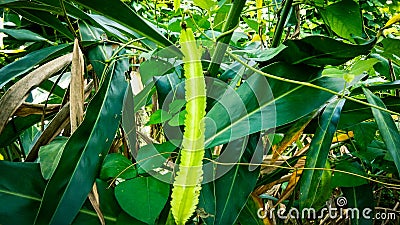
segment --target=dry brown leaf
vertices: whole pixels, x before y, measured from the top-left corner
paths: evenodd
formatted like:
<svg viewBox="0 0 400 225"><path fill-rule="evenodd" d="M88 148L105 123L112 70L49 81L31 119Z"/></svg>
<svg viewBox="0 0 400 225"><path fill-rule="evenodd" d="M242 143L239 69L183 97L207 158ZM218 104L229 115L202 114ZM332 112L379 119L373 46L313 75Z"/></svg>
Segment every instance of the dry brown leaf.
<svg viewBox="0 0 400 225"><path fill-rule="evenodd" d="M302 170L295 170L290 177L288 184L286 188L282 194L277 202L275 207L280 204L280 203L288 198L293 192L294 191L297 184L300 178L301 173L302 175Z"/></svg>
<svg viewBox="0 0 400 225"><path fill-rule="evenodd" d="M60 134L60 133L69 123L69 117L70 105L68 102L57 114L42 133L31 149L25 160L25 161L30 162L31 162L35 161L38 156L38 154L40 147L47 144Z"/></svg>
<svg viewBox="0 0 400 225"><path fill-rule="evenodd" d="M273 152L273 155L271 163L274 163L278 158L283 153L285 149L300 137L300 136L303 132L305 128L309 123L317 114L317 112L314 112L302 118L293 125L285 135L283 139L276 148Z"/></svg>
<svg viewBox="0 0 400 225"><path fill-rule="evenodd" d="M46 114L51 114L59 111L61 107L61 104L46 104L48 105L42 104L36 104L24 102L16 111L14 114L14 116L19 116L23 117L34 114L39 115L43 114L44 111ZM47 107L44 109L45 105Z"/></svg>
<svg viewBox="0 0 400 225"><path fill-rule="evenodd" d="M91 204L95 210L102 225L106 225L105 220L100 208L99 197L97 189L97 186L95 182L92 188L92 191L88 194L89 202L90 200Z"/></svg>
<svg viewBox="0 0 400 225"><path fill-rule="evenodd" d="M79 47L79 43L77 39L75 39L74 46L72 61L71 70L70 94L70 113L71 135L75 131L82 121L84 113L84 62L83 55Z"/></svg>
<svg viewBox="0 0 400 225"><path fill-rule="evenodd" d="M68 103L64 105L61 109L51 121L35 143L26 158L25 161L31 162L35 161L38 156L38 152L41 146L45 145L52 141L54 138L60 134L62 130L68 127L70 120L69 114L70 112L70 104L68 101ZM93 82L91 82L86 86L85 91L85 98L89 95L91 90L93 86Z"/></svg>
<svg viewBox="0 0 400 225"><path fill-rule="evenodd" d="M23 103L26 96L33 88L37 86L41 83L49 78L54 74L70 63L72 59L72 53L59 57L41 66L30 73L21 79L7 90L7 91L0 100L0 108L2 109L0 115L0 134L1 134L10 117L11 117L22 103Z"/></svg>

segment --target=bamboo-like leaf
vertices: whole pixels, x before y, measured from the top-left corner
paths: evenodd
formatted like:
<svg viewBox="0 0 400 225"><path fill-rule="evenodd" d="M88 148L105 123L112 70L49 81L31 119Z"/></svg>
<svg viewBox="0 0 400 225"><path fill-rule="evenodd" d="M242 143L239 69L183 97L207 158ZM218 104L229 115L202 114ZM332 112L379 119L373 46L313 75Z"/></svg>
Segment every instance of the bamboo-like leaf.
<svg viewBox="0 0 400 225"><path fill-rule="evenodd" d="M355 211L348 211L348 214L351 219L351 224L358 225L370 225L374 224L374 215L375 201L373 201L374 197L374 193L371 184L365 184L360 186L355 187L341 188L344 196L347 200L347 208L358 209ZM359 211L359 216L357 216L357 211Z"/></svg>
<svg viewBox="0 0 400 225"><path fill-rule="evenodd" d="M31 116L21 117L16 117L9 121L3 130L3 131L0 135L0 148L4 147L9 145L17 139L21 133L27 129L40 121L42 117L41 115L29 115Z"/></svg>
<svg viewBox="0 0 400 225"><path fill-rule="evenodd" d="M70 116L71 132L73 133L77 128L83 120L84 104L84 62L83 55L80 49L78 39L75 39L74 46L72 61L71 70L70 94Z"/></svg>
<svg viewBox="0 0 400 225"><path fill-rule="evenodd" d="M114 138L121 116L122 105L127 83L124 75L130 66L127 58L121 58L117 61L112 61L108 68L108 72L105 76L101 87L89 104L85 118L83 122L70 138L66 145L58 166L55 171L46 188L40 208L34 224L70 224L78 213L91 189L103 158L106 154L110 147Z"/></svg>
<svg viewBox="0 0 400 225"><path fill-rule="evenodd" d="M132 90L132 86L130 83L127 88L126 94L124 98L124 101L122 115L122 126L124 130L125 134L125 137L132 155L132 156L136 157L137 150L136 147L136 124L134 106L134 95Z"/></svg>
<svg viewBox="0 0 400 225"><path fill-rule="evenodd" d="M165 47L173 45L172 43L161 34L156 29L143 19L136 14L131 8L121 1L105 1L97 2L99 1L76 0L72 0L81 5L98 12L112 19L116 22L123 25L136 32L143 36L144 36L158 44Z"/></svg>
<svg viewBox="0 0 400 225"><path fill-rule="evenodd" d="M15 163L3 161L0 161L0 166L2 173L0 177L0 224L8 225L15 224L31 224L34 219L36 210L39 206L41 197L45 186L45 181L42 177L39 166L39 164L33 163ZM24 178L22 179L16 179L16 177ZM21 209L25 209L22 212Z"/></svg>
<svg viewBox="0 0 400 225"><path fill-rule="evenodd" d="M205 127L204 120L206 105L206 90L205 81L200 60L201 60L201 52L197 47L192 30L188 28L181 31L180 42L182 47L182 51L184 55L185 87L185 98L187 102L186 107L187 112L185 122L185 131L184 131L179 169L175 178L173 185L171 205L172 207L172 213L177 224L181 225L185 224L194 212L199 200L203 172L202 169L202 162L204 155L204 133Z"/></svg>
<svg viewBox="0 0 400 225"><path fill-rule="evenodd" d="M259 225L271 224L273 223L268 223L270 218L266 217L265 219L260 219L258 215L258 210L263 207L264 207L263 203L259 201L258 197L252 195L248 198L246 205L241 212L237 220L241 223L239 224L254 225Z"/></svg>
<svg viewBox="0 0 400 225"><path fill-rule="evenodd" d="M29 30L21 29L0 29L0 32L3 32L9 35L18 40L25 41L48 41L47 39Z"/></svg>
<svg viewBox="0 0 400 225"><path fill-rule="evenodd" d="M231 141L262 130L266 130L280 126L295 121L321 107L328 100L332 97L332 94L327 93L320 90L299 85L289 84L285 82L267 79L261 75L253 74L237 89L236 93L225 93L207 114L206 127L212 126L216 126L216 133L211 129L206 129L206 148L208 148ZM322 77L317 75L320 73L320 68L311 67L303 65L291 65L284 63L275 63L262 69L265 72L287 78L305 81L333 90L338 91L343 89L345 81L341 78Z"/></svg>
<svg viewBox="0 0 400 225"><path fill-rule="evenodd" d="M214 177L218 177L218 178L202 186L199 208L203 210L209 216L203 220L208 224L221 225L230 224L234 224L247 201L256 184L259 174L260 168L258 167L254 169L246 164L252 162L254 156L258 154L261 158L262 147L259 141L260 134L258 133L230 142L223 151L228 153L218 159L222 164L212 165L211 171L211 175L207 173L208 176ZM237 162L242 163L241 165L237 164L233 164Z"/></svg>
<svg viewBox="0 0 400 225"><path fill-rule="evenodd" d="M393 158L399 174L400 174L400 151L399 153L400 145L400 136L399 131L390 114L379 110L372 107L372 112L378 126L378 128L383 139L389 152ZM363 91L369 103L382 107L382 108L386 108L385 104L376 96L372 92L366 88L363 88Z"/></svg>
<svg viewBox="0 0 400 225"><path fill-rule="evenodd" d="M27 156L25 160L25 161L30 162L32 162L36 160L38 156L39 148L42 146L47 144L55 138L69 123L69 117L70 103L67 103L57 114L51 121L32 147Z"/></svg>
<svg viewBox="0 0 400 225"><path fill-rule="evenodd" d="M71 40L74 40L74 36L68 28L68 27L63 24L56 16L49 12L44 11L40 10L36 10L27 8L25 9L14 9L16 12L25 18L28 19L33 22L43 26L47 26L52 28Z"/></svg>
<svg viewBox="0 0 400 225"><path fill-rule="evenodd" d="M311 143L309 151L307 157L305 168L325 168L326 163L328 154L330 149L330 146L340 118L340 114L345 101L345 99L338 99L329 104L324 111L319 121L319 125ZM318 196L316 196L318 188L321 182L323 170L316 170L311 169L303 171L302 177L300 181L300 208L312 207L316 200Z"/></svg>
<svg viewBox="0 0 400 225"><path fill-rule="evenodd" d="M22 225L29 224L33 224L37 210L38 210L46 183L40 172L39 164L35 163L19 163L0 161L0 167L3 174L0 177L0 224L5 225L11 225L18 224ZM97 184L99 188L99 195L102 209L105 214L105 218L108 224L114 224L117 216L121 210L115 201L113 191L107 189L108 184L97 179ZM99 225L98 218L96 218L96 213L92 210L82 208L79 212L79 214L72 224L80 224L84 225L91 224ZM23 179L14 179L17 177L23 177ZM111 210L107 207L113 207Z"/></svg>
<svg viewBox="0 0 400 225"><path fill-rule="evenodd" d="M0 108L2 108L2 112L0 115L0 133L2 132L9 119L17 109L23 102L26 95L33 87L38 86L42 82L50 77L67 65L71 60L72 54L67 54L51 61L41 66L20 80L16 83L4 94L0 100Z"/></svg>
<svg viewBox="0 0 400 225"><path fill-rule="evenodd" d="M55 57L63 55L71 50L71 46L68 44L63 44L58 46L54 46L46 48L32 52L16 61L7 65L0 69L0 89L5 85L11 80L28 72L37 65Z"/></svg>

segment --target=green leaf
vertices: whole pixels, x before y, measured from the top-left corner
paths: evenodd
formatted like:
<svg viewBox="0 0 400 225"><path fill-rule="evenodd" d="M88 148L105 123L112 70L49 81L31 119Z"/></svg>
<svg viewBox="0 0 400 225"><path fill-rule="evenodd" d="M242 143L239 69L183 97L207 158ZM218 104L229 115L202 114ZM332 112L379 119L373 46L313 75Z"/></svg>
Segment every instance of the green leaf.
<svg viewBox="0 0 400 225"><path fill-rule="evenodd" d="M390 90L399 89L400 89L400 80L395 80L397 81L383 83L379 84L369 84L367 88L372 91ZM355 95L363 93L362 88L363 87L358 87L354 89L353 89L351 93L353 95Z"/></svg>
<svg viewBox="0 0 400 225"><path fill-rule="evenodd" d="M346 101L345 105L344 105L340 121L338 127L338 129L342 129L347 128L366 120L369 119L373 118L373 116L370 107L363 105L362 104L350 101ZM382 99L384 103L388 108L389 109L398 112L400 112L400 101L398 98L394 97L387 97Z"/></svg>
<svg viewBox="0 0 400 225"><path fill-rule="evenodd" d="M374 63L375 64L380 61L376 59L369 59L365 60L359 60L352 66L350 70L342 70L335 68L327 68L323 70L322 74L323 76L338 77L342 77L347 83L351 83L354 79L357 76L361 75L365 72L367 72L372 68L373 68Z"/></svg>
<svg viewBox="0 0 400 225"><path fill-rule="evenodd" d="M359 5L352 0L344 0L332 4L323 9L320 9L320 12L326 24L339 36L350 40L355 36L362 36L363 23Z"/></svg>
<svg viewBox="0 0 400 225"><path fill-rule="evenodd" d="M133 178L137 176L137 172L131 161L122 155L118 153L111 153L113 154L109 154L105 157L100 173L100 178L104 180L106 180L110 178L115 178L117 177L125 179L129 179Z"/></svg>
<svg viewBox="0 0 400 225"><path fill-rule="evenodd" d="M325 68L322 72L322 76L336 77L338 78L345 77L343 76L347 73L345 71L337 68Z"/></svg>
<svg viewBox="0 0 400 225"><path fill-rule="evenodd" d="M169 141L168 141L161 144L149 144L142 147L139 150L136 158L135 158L138 163L140 167L141 173L146 173L144 172L150 173L155 169L162 168L167 159L176 148L176 147L172 142L173 140ZM171 172L169 175L172 176Z"/></svg>
<svg viewBox="0 0 400 225"><path fill-rule="evenodd" d="M132 156L136 155L136 147L137 141L136 143L137 138L136 133L136 123L134 106L134 96L131 83L129 84L127 88L126 94L124 98L123 108L122 113L122 127L125 133L127 143L129 148L132 155Z"/></svg>
<svg viewBox="0 0 400 225"><path fill-rule="evenodd" d="M147 38L164 47L173 45L170 41L163 36L160 32L140 17L128 6L121 1L104 1L100 2L81 0L72 0L82 6L86 7L108 17L118 23L130 29ZM175 52L179 52L178 48L173 48Z"/></svg>
<svg viewBox="0 0 400 225"><path fill-rule="evenodd" d="M400 47L400 40L392 38L386 38L381 41L382 45L383 43L384 50L383 55L387 56L391 56L393 54L395 55L399 55ZM391 58L393 57L389 57Z"/></svg>
<svg viewBox="0 0 400 225"><path fill-rule="evenodd" d="M354 133L354 139L356 144L361 147L362 151L363 150L367 149L367 147L374 139L376 135L377 127L376 123L372 122L363 122L361 123L356 125L349 129L352 129Z"/></svg>
<svg viewBox="0 0 400 225"><path fill-rule="evenodd" d="M30 116L22 117L16 117L9 121L0 135L0 148L4 147L9 145L16 140L19 136L21 134L27 129L37 123L41 121L41 115L28 115Z"/></svg>
<svg viewBox="0 0 400 225"><path fill-rule="evenodd" d="M260 206L256 204L256 203L252 198L251 196L250 196L247 201L245 206L241 212L238 218L238 220L240 224L253 225L264 225L263 220L259 218L258 214L257 213L260 207Z"/></svg>
<svg viewBox="0 0 400 225"><path fill-rule="evenodd" d="M235 54L245 52L248 57L248 59L251 59L257 61L267 61L275 57L276 56L285 49L288 47L282 44L275 48L271 48L259 50L260 49L250 50L237 50L232 52L237 53Z"/></svg>
<svg viewBox="0 0 400 225"><path fill-rule="evenodd" d="M287 46L274 60L281 60L293 64L304 63L310 65L316 65L320 66L331 65L335 66L340 65L360 55L367 55L373 47L376 41L375 38L361 45L348 44L329 37L314 35L297 40L286 40L283 44Z"/></svg>
<svg viewBox="0 0 400 225"><path fill-rule="evenodd" d="M148 100L152 98L151 97L155 91L156 89L154 86L154 82L152 82L150 83L144 87L144 89L136 95L134 97L134 112L136 112L140 109L147 104Z"/></svg>
<svg viewBox="0 0 400 225"><path fill-rule="evenodd" d="M122 211L122 209L120 208L115 196L113 188L109 188L109 183L98 178L96 180L97 191L99 195L100 208L103 214L107 217L111 217L116 218Z"/></svg>
<svg viewBox="0 0 400 225"><path fill-rule="evenodd" d="M177 99L175 100L169 104L168 111L169 113L174 114L180 112L180 111L185 105L186 104L186 100L182 99Z"/></svg>
<svg viewBox="0 0 400 225"><path fill-rule="evenodd" d="M45 181L42 177L38 163L15 163L3 161L0 161L0 166L2 173L0 177L0 223L5 225L10 224L32 224L35 218L36 211L39 206L43 191L45 187Z"/></svg>
<svg viewBox="0 0 400 225"><path fill-rule="evenodd" d="M188 111L184 110L176 114L168 121L168 125L173 126L180 126L184 124L184 122L187 112Z"/></svg>
<svg viewBox="0 0 400 225"><path fill-rule="evenodd" d="M116 225L148 225L148 224L134 218L126 213L127 212L122 211L119 215L117 219L117 221Z"/></svg>
<svg viewBox="0 0 400 225"><path fill-rule="evenodd" d="M40 162L40 166L43 177L47 180L51 177L58 164L60 159L66 143L69 139L65 137L58 137L47 145L40 147L39 154Z"/></svg>
<svg viewBox="0 0 400 225"><path fill-rule="evenodd" d="M140 68L139 66L142 82L143 84L147 84L155 76L161 76L165 74L174 67L173 66L172 64L166 61L158 59L149 59L151 60L147 60L140 64Z"/></svg>
<svg viewBox="0 0 400 225"><path fill-rule="evenodd" d="M72 50L72 46L69 44L61 44L63 45L54 46L42 49L32 52L29 54L14 62L7 65L0 69L0 88L1 88L13 79L24 74L28 72L35 67L35 66L62 55Z"/></svg>
<svg viewBox="0 0 400 225"><path fill-rule="evenodd" d="M45 1L41 1L40 3L34 1L24 0L8 0L0 2L0 5L6 8L17 9L21 8L24 9L24 8L29 9L34 9L42 11L46 11L56 13L62 13L60 8L58 7L54 7L50 5L44 4L41 3ZM20 26L20 23L19 25L16 26Z"/></svg>
<svg viewBox="0 0 400 225"><path fill-rule="evenodd" d="M339 99L332 102L327 106L322 115L319 121L319 125L310 145L310 148L308 152L306 161L305 168L325 168L326 163L332 140L336 131L337 125L339 121L341 111L345 101L345 99ZM304 170L301 177L300 182L300 209L312 207L314 203L318 197L316 191L320 185L321 180L323 172L322 170L309 170Z"/></svg>
<svg viewBox="0 0 400 225"><path fill-rule="evenodd" d="M258 32L259 22L258 24L257 20L249 18L243 17L242 18L247 25L253 30L257 32Z"/></svg>
<svg viewBox="0 0 400 225"><path fill-rule="evenodd" d="M384 141L389 152L393 158L399 174L400 174L400 152L398 151L400 148L400 135L399 131L390 114L382 111L375 108L370 108L372 109L372 113L376 121L381 135ZM363 91L369 103L375 105L386 108L385 104L383 103L381 99L374 95L369 89L363 88Z"/></svg>
<svg viewBox="0 0 400 225"><path fill-rule="evenodd" d="M199 207L203 209L205 213L210 214L210 216L204 219L207 224L221 225L230 224L234 224L239 216L240 212L245 206L249 196L255 186L259 173L260 167L253 168L252 166L238 165L238 164L231 166L210 163L205 165L204 174L205 179L216 177L210 182L202 185ZM247 163L254 162L254 157L261 157L262 147L259 142L259 134L257 133L244 138L239 139L230 143L223 151L232 156L222 156L217 160L220 162L234 163L238 161L241 163Z"/></svg>
<svg viewBox="0 0 400 225"><path fill-rule="evenodd" d="M374 66L375 71L379 73L380 75L384 77L388 80L390 80L392 79L390 73L391 73L390 69L391 70L390 64L388 59L387 59L381 55L376 53L372 54L370 56L379 60L380 61L376 64ZM400 67L397 65L393 63L391 64L395 74L400 74Z"/></svg>
<svg viewBox="0 0 400 225"><path fill-rule="evenodd" d="M5 225L22 224L33 224L42 196L46 183L41 174L40 168L38 163L15 163L3 161L0 161L0 168L3 173L0 177L0 223ZM100 207L104 215L107 224L112 224L117 219L112 217L112 211L107 207L112 207L112 210L119 211L121 210L116 203L114 198L114 194L112 190L107 190L108 184L99 182L98 179L97 184L100 201ZM93 224L100 225L99 219L93 209L81 209L73 224ZM25 179L14 179L20 176ZM93 221L96 223L88 223L88 221Z"/></svg>
<svg viewBox="0 0 400 225"><path fill-rule="evenodd" d="M47 41L47 39L29 30L21 29L0 29L0 32L3 32L9 35L18 40L25 41Z"/></svg>
<svg viewBox="0 0 400 225"><path fill-rule="evenodd" d="M58 84L49 79L50 80L45 80L45 81L41 83L39 87L44 90L50 92L56 96L62 99L64 97L66 90L67 89L64 89ZM64 79L64 78L65 77L61 78Z"/></svg>
<svg viewBox="0 0 400 225"><path fill-rule="evenodd" d="M207 10L211 10L213 7L217 5L217 2L214 0L195 0L193 1L194 5L198 6L203 9Z"/></svg>
<svg viewBox="0 0 400 225"><path fill-rule="evenodd" d="M155 111L150 117L149 121L146 124L146 125L157 124L163 123L171 119L172 117L173 116L169 113L161 109L160 109L156 111Z"/></svg>
<svg viewBox="0 0 400 225"><path fill-rule="evenodd" d="M371 59L362 60L358 60L351 68L349 72L357 76L365 72L368 72L375 64L379 62L379 60L374 58L369 58Z"/></svg>
<svg viewBox="0 0 400 225"><path fill-rule="evenodd" d="M101 161L109 150L115 135L121 116L122 105L127 85L124 74L129 68L129 63L127 58L120 58L117 62L113 61L108 68L108 72L105 76L101 87L89 104L84 121L82 123L70 138L65 147L69 151L64 151L57 167L46 188L40 208L34 224L67 224L71 223L81 207L91 189L96 176L99 171ZM120 54L124 54L123 50Z"/></svg>
<svg viewBox="0 0 400 225"><path fill-rule="evenodd" d="M339 172L335 172L332 176L332 182L331 184L333 188L340 187L354 187L369 183L367 181L367 180L360 177L340 172L343 171L361 175L363 176L367 176L360 164L356 162L342 161L341 161L335 166L335 170L339 170L339 171Z"/></svg>
<svg viewBox="0 0 400 225"><path fill-rule="evenodd" d="M270 79L267 80L264 76L253 74L235 91L228 88L221 98L207 114L206 126L212 129L206 129L206 147L208 148L231 141L256 132L284 125L294 121L321 107L332 95L317 89L307 87ZM302 65L291 65L284 63L275 63L262 69L265 72L291 79L306 81L332 90L339 91L343 89L345 81L341 78L321 77L317 77L320 72L319 68Z"/></svg>
<svg viewBox="0 0 400 225"><path fill-rule="evenodd" d="M158 97L158 100L161 108L164 108L164 102L170 103L173 99L170 98L177 98L174 96L182 96L182 99L183 97L185 92L184 87L184 79L180 77L180 73L176 71L181 67L179 66L178 65L173 73L170 73L163 76L157 76L152 79L154 79Z"/></svg>
<svg viewBox="0 0 400 225"><path fill-rule="evenodd" d="M74 40L74 36L65 24L64 24L55 16L52 13L39 10L27 9L14 9L16 12L25 18L33 22L43 26L47 26L52 28L60 33L66 37L70 40Z"/></svg>
<svg viewBox="0 0 400 225"><path fill-rule="evenodd" d="M326 206L326 201L330 198L332 193L331 182L332 174L330 170L330 165L328 161L327 161L325 165L325 169L328 169L323 171L318 185L317 184L317 188L315 191L315 198L312 204L312 206L316 209L320 209Z"/></svg>
<svg viewBox="0 0 400 225"><path fill-rule="evenodd" d="M167 201L169 194L170 187L169 184L163 182L153 177L149 176L150 177L140 177L133 179L125 181L117 185L115 189L115 195L118 202L122 209L127 213L133 217L139 220L148 224L154 224L161 211L164 207Z"/></svg>
<svg viewBox="0 0 400 225"><path fill-rule="evenodd" d="M352 209L352 211L348 211L349 215L351 218L351 224L358 225L370 225L374 224L374 210L375 206L373 190L371 184L365 184L365 185L354 187L345 188L341 188L344 196L347 200L347 207ZM356 214L358 210L359 216L357 219ZM366 216L370 218L366 218ZM364 211L364 216L363 214Z"/></svg>

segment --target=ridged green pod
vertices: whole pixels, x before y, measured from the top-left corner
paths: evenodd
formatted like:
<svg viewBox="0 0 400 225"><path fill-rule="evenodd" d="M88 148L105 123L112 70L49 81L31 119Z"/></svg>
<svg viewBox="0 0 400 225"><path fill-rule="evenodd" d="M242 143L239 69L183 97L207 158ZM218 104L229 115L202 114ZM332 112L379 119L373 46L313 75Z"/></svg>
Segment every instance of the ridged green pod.
<svg viewBox="0 0 400 225"><path fill-rule="evenodd" d="M185 98L187 102L186 107L187 112L184 125L185 129L184 131L179 169L176 175L173 185L171 207L172 205L172 213L176 223L182 225L192 216L199 201L202 177L203 177L202 162L204 155L204 145L205 139L204 135L205 127L204 119L206 106L206 87L201 62L201 50L197 47L192 29L188 28L182 29L180 37L181 50L183 54L185 81Z"/></svg>

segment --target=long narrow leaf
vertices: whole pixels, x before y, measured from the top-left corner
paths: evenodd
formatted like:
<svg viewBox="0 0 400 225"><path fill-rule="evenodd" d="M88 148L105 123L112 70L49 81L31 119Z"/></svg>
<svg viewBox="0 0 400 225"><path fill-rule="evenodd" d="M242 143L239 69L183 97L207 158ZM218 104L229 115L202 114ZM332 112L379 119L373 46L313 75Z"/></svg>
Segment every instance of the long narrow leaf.
<svg viewBox="0 0 400 225"><path fill-rule="evenodd" d="M319 125L311 143L309 151L307 157L305 168L325 168L326 163L332 140L338 124L340 118L340 114L344 104L345 100L343 99L338 99L327 106L321 117L319 121ZM316 200L318 196L316 196L317 192L317 189L321 182L323 174L323 170L314 170L312 169L303 171L302 177L300 183L300 208L311 207Z"/></svg>
<svg viewBox="0 0 400 225"><path fill-rule="evenodd" d="M92 186L99 169L100 164L110 147L115 135L121 116L122 105L127 85L124 74L129 69L129 63L126 57L117 61L109 68L102 85L98 92L89 104L85 119L69 140L66 145L58 166L55 171L47 186L44 194L42 203L34 224L70 224L78 213L86 198Z"/></svg>
<svg viewBox="0 0 400 225"><path fill-rule="evenodd" d="M121 24L144 36L158 44L165 47L173 45L172 43L161 34L155 28L151 26L144 20L140 17L128 6L121 1L96 1L76 0L72 0L81 5L107 16L112 19L116 22Z"/></svg>
<svg viewBox="0 0 400 225"><path fill-rule="evenodd" d="M393 158L399 174L400 174L400 151L399 153L400 145L400 136L399 131L390 114L379 110L372 107L372 112L378 126L378 128L383 139L389 152ZM383 108L386 108L385 104L367 88L363 88L363 91L369 103L379 106Z"/></svg>
<svg viewBox="0 0 400 225"><path fill-rule="evenodd" d="M319 108L328 100L332 97L332 94L316 89L274 80L268 80L264 77L258 74L254 74L234 92L228 90L207 114L206 127L216 127L216 132L212 129L206 129L206 147L208 148L234 140L259 131L281 126L294 121L306 115ZM345 81L341 78L324 77L318 76L320 69L313 67L301 65L291 65L284 63L276 63L262 69L265 72L287 78L310 82L316 85L324 87L335 91L339 91L343 89Z"/></svg>
<svg viewBox="0 0 400 225"><path fill-rule="evenodd" d="M35 217L35 212L39 206L41 197L45 186L45 181L42 177L39 164L33 163L15 163L3 161L0 161L1 176L0 177L0 224L6 225L19 224L31 224ZM19 180L15 178L19 176Z"/></svg>
<svg viewBox="0 0 400 225"><path fill-rule="evenodd" d="M19 163L0 161L0 167L2 174L0 177L0 224L5 225L14 225L18 224L23 225L28 224L32 224L35 218L45 187L46 183L41 174L39 164L35 163ZM97 184L99 188L99 195L102 209L105 214L105 218L108 224L114 224L117 216L121 211L113 197L114 195L112 190L107 189L108 185L97 179ZM96 213L92 210L82 208L73 224L81 224L100 225ZM14 179L17 177L20 177L24 179ZM111 211L108 207L113 207Z"/></svg>
<svg viewBox="0 0 400 225"><path fill-rule="evenodd" d="M71 50L72 46L68 44L62 44L62 45L45 48L31 53L12 63L11 63L4 67L0 69L0 88L1 88L14 78L18 77L31 70L35 66L45 61L61 55Z"/></svg>
<svg viewBox="0 0 400 225"><path fill-rule="evenodd" d="M254 189L259 173L259 167L253 170L250 166L240 165L229 166L223 165L216 165L214 169L210 170L215 172L214 177L221 176L213 181L202 186L199 208L204 209L204 213L209 216L205 220L206 224L218 224L222 225L229 224L234 224L238 217L241 211L245 205L250 194ZM229 143L228 147L224 150L226 158L220 158L220 162L228 162L227 164L238 161L236 157L240 158L240 163L250 163L256 151L260 150L259 139L259 134L257 133L244 138L239 139ZM205 178L207 181L207 170L205 170Z"/></svg>
<svg viewBox="0 0 400 225"><path fill-rule="evenodd" d="M2 108L2 112L0 115L0 133L1 133L8 121L8 120L17 109L23 102L26 96L32 88L39 85L40 83L49 78L64 67L71 62L72 58L72 54L67 54L51 61L43 65L27 75L16 83L1 97L0 102L0 108Z"/></svg>

